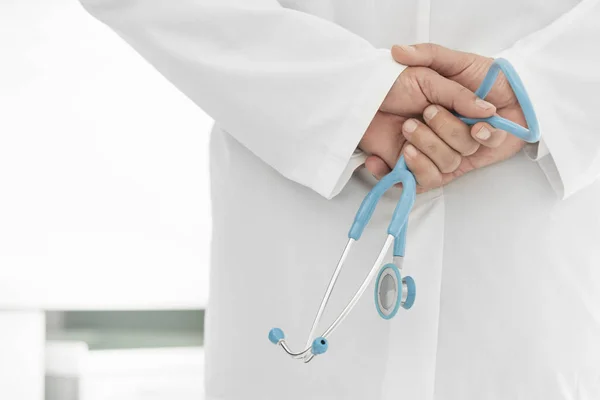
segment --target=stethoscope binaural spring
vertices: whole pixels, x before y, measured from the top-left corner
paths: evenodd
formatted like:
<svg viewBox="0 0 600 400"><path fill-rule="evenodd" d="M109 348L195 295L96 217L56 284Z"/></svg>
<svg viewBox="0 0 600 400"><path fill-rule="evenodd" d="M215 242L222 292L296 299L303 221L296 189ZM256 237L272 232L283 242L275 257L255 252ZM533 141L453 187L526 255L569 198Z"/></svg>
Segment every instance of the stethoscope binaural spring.
<svg viewBox="0 0 600 400"><path fill-rule="evenodd" d="M325 292L314 320L304 350L297 352L292 351L286 343L284 332L279 328L271 329L268 336L272 343L280 346L291 358L302 359L306 363L310 362L315 356L326 352L328 348L328 338L353 309L373 279L377 276L374 297L376 310L383 319L393 318L401 307L407 310L413 306L416 296L416 286L412 277L401 275L405 251L408 217L414 204L416 193L416 182L414 176L407 167L404 157L400 158L394 169L377 183L364 199L358 210L348 235L349 239L343 251ZM377 204L385 192L398 183L402 183L402 192L387 230L388 236L370 271L350 301L333 322L321 335L315 338L315 333L339 275L354 242L358 241L371 218ZM530 99L519 76L507 60L501 58L494 60L480 86L475 93L479 98L484 99L492 88L501 70L513 90L525 117L527 128L496 115L485 119L467 118L457 115L466 124L472 125L478 122L486 122L498 129L504 130L529 143L535 143L540 139L539 125ZM380 267L393 242L393 262Z"/></svg>

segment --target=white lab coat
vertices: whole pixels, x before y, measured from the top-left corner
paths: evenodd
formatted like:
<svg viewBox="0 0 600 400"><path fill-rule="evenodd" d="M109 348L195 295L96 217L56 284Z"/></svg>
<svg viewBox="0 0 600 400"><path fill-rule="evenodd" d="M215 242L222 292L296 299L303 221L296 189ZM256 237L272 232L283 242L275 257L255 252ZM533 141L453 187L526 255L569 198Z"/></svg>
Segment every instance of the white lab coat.
<svg viewBox="0 0 600 400"><path fill-rule="evenodd" d="M211 140L213 224L211 291L207 320L207 400L381 399L490 400L600 400L600 133L596 116L600 107L600 2L596 0L279 0L81 0L88 11L119 34L169 80L217 121ZM391 60L389 46L428 41L479 54L506 57L520 73L537 111L543 139L508 161L472 172L443 188L419 195L410 218L404 273L416 278L418 294L414 308L387 322L379 317L373 304L372 285L352 313L330 339L330 350L307 365L289 358L266 339L271 326L283 328L293 349L303 346L318 305L343 246L357 207L376 181L361 166L365 156L353 150L402 67ZM379 251L398 193L394 190L384 197L341 277L324 319L330 323L360 284Z"/></svg>

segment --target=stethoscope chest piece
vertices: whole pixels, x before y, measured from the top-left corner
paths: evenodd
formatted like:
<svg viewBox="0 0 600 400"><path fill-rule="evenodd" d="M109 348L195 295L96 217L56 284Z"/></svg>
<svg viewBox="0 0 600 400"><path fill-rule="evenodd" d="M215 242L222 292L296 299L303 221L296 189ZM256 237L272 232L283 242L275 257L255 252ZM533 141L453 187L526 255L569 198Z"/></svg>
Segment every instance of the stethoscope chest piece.
<svg viewBox="0 0 600 400"><path fill-rule="evenodd" d="M409 309L413 306L416 295L416 287L414 281L411 277L402 278L399 268L394 264L390 263L383 266L379 271L375 285L375 306L380 316L385 319L390 319L394 317L400 308Z"/></svg>

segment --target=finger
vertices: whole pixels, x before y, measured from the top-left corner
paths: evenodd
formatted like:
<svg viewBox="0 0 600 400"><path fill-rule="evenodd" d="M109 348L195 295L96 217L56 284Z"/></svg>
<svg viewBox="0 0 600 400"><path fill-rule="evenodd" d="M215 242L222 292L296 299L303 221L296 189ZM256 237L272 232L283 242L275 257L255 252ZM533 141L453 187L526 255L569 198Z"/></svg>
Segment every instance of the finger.
<svg viewBox="0 0 600 400"><path fill-rule="evenodd" d="M403 133L407 140L429 158L437 167L443 173L450 173L456 170L460 164L461 160L461 156L438 136L426 125L414 119L409 119L403 125Z"/></svg>
<svg viewBox="0 0 600 400"><path fill-rule="evenodd" d="M438 45L430 43L423 43L410 46L405 45L399 46L393 46L391 52L395 61L406 66L421 66L430 68L444 76L452 76L457 75L464 71L476 61L476 55L472 53L468 53L454 50Z"/></svg>
<svg viewBox="0 0 600 400"><path fill-rule="evenodd" d="M366 169L378 180L380 180L391 171L391 170L384 161L377 156L368 156L365 162ZM428 183L431 187L423 187L417 180L417 187L416 189L417 195L435 187L442 186L436 180L438 179L434 177L433 179L427 176L420 172L419 177L423 182ZM399 187L403 187L401 183L400 183L395 186ZM444 177L442 175L442 184L444 183L443 181Z"/></svg>
<svg viewBox="0 0 600 400"><path fill-rule="evenodd" d="M389 113L377 112L359 143L359 147L368 154L375 155L382 159L393 169L400 155L402 147L405 141L404 137L401 133L401 128L404 118Z"/></svg>
<svg viewBox="0 0 600 400"><path fill-rule="evenodd" d="M496 107L492 104L484 100L479 98L470 90L456 82L442 76L429 68L418 67L414 69L415 77L423 93L431 104L438 104L448 109L451 109L468 118L485 118L493 116L496 111Z"/></svg>
<svg viewBox="0 0 600 400"><path fill-rule="evenodd" d="M367 170L378 180L382 179L393 170L380 158L376 156L369 156L365 161L365 165ZM394 186L402 187L402 183L399 183Z"/></svg>
<svg viewBox="0 0 600 400"><path fill-rule="evenodd" d="M471 134L473 138L484 146L490 148L496 148L500 146L505 140L507 136L507 132L503 130L493 128L489 123L479 122L471 127Z"/></svg>
<svg viewBox="0 0 600 400"><path fill-rule="evenodd" d="M432 131L454 150L463 156L467 156L476 152L481 144L471 136L471 127L464 123L457 117L442 107L431 105L424 110L423 116L424 120Z"/></svg>
<svg viewBox="0 0 600 400"><path fill-rule="evenodd" d="M368 171L378 180L380 180L392 170L380 157L376 156L369 156L365 161L365 166Z"/></svg>
<svg viewBox="0 0 600 400"><path fill-rule="evenodd" d="M414 176L419 186L420 186L424 189L432 189L441 186L442 182L442 174L434 163L430 159L411 144L407 144L405 147L403 152L407 166Z"/></svg>

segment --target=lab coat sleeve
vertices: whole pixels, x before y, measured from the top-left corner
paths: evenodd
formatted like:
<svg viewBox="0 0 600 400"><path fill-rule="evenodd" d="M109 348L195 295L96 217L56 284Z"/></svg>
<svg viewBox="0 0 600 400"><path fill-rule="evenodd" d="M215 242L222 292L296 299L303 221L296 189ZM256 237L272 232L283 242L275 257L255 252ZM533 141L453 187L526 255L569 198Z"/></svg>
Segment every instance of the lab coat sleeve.
<svg viewBox="0 0 600 400"><path fill-rule="evenodd" d="M540 125L541 140L537 144L526 145L526 154L533 160L537 161L560 198L565 199L597 181L600 176L600 128L597 117L600 106L600 0L584 0L545 28L530 35L498 55L510 61L518 72L531 99Z"/></svg>
<svg viewBox="0 0 600 400"><path fill-rule="evenodd" d="M110 27L181 91L212 117L220 126L254 154L287 178L312 189L328 199L338 194L362 159L355 151L360 140L389 90L404 67L394 62L388 49L377 49L362 38L327 20L283 7L274 0L180 0L173 2L162 0L80 0L89 13Z"/></svg>

